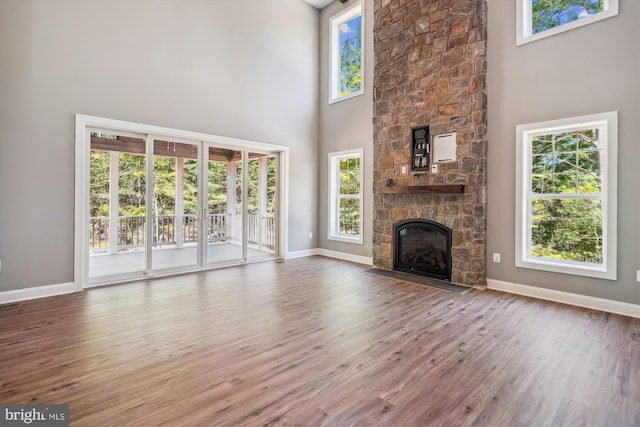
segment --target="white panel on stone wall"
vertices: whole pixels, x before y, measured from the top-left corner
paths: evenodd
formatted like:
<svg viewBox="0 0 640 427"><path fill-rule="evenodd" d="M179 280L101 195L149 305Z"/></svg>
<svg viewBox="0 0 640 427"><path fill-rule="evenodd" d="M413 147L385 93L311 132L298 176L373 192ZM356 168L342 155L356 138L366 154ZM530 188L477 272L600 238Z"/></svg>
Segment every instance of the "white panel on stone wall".
<svg viewBox="0 0 640 427"><path fill-rule="evenodd" d="M433 163L452 161L456 160L456 143L457 133L454 132L449 134L437 135L433 137Z"/></svg>

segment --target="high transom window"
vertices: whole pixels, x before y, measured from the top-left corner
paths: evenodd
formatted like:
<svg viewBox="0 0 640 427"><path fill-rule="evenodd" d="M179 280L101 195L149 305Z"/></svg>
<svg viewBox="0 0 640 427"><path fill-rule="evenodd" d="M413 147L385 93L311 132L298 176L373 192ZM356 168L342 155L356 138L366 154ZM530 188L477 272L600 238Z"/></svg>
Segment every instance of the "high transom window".
<svg viewBox="0 0 640 427"><path fill-rule="evenodd" d="M330 103L356 96L363 93L363 54L362 31L363 21L362 4L358 2L330 19L331 35L330 45L331 49L330 98Z"/></svg>
<svg viewBox="0 0 640 427"><path fill-rule="evenodd" d="M615 249L616 125L617 113L605 113L596 115L518 126L518 195L517 266L598 277L615 279Z"/></svg>
<svg viewBox="0 0 640 427"><path fill-rule="evenodd" d="M618 0L517 0L517 41L518 45L556 34L614 16L618 14Z"/></svg>

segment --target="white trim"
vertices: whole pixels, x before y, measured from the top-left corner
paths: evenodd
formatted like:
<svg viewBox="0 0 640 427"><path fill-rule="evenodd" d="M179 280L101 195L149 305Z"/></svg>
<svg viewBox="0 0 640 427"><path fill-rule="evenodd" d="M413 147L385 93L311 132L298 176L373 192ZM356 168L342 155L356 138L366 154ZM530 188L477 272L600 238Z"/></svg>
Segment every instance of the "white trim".
<svg viewBox="0 0 640 427"><path fill-rule="evenodd" d="M328 153L328 218L327 239L330 240L356 244L363 244L363 234L364 196L363 191L364 161L364 149L354 149ZM357 196L355 195L351 198L356 198L360 201L359 206L360 232L357 236L353 236L338 234L339 220L338 192L340 187L340 181L339 160L357 157L360 161L360 166L359 181L360 191Z"/></svg>
<svg viewBox="0 0 640 427"><path fill-rule="evenodd" d="M77 292L76 283L70 282L66 283L48 285L32 287L21 289L0 292L0 304L4 304L28 300L49 297Z"/></svg>
<svg viewBox="0 0 640 427"><path fill-rule="evenodd" d="M640 305L578 294L526 285L491 279L487 279L487 285L488 289L510 293L545 300L566 304L617 314L638 318L640 318Z"/></svg>
<svg viewBox="0 0 640 427"><path fill-rule="evenodd" d="M148 133L145 138L145 163L146 167L145 190L145 238L144 242L145 262L144 273L147 277L151 276L153 258L153 239L154 235L153 218L153 204L151 203L154 199L154 189L155 185L154 178L154 166L155 161L154 146L154 140L158 138ZM94 282L99 280L93 279L87 276L85 284ZM84 254L86 255L88 251L84 250Z"/></svg>
<svg viewBox="0 0 640 427"><path fill-rule="evenodd" d="M617 276L617 134L617 111L602 113L521 125L516 126L516 214L515 267L526 268L612 280L616 280ZM598 198L602 200L603 261L601 265L535 257L530 255L531 243L530 227L531 223L531 141L533 136L557 132L565 132L596 127L603 130L601 137L602 146L601 165L603 187ZM575 195L581 198L591 198L591 195ZM568 199L575 196L562 196Z"/></svg>
<svg viewBox="0 0 640 427"><path fill-rule="evenodd" d="M374 265L372 257L361 256L332 250L317 248L311 249L296 251L288 253L286 259L293 259L317 255L347 261L353 262L370 266Z"/></svg>
<svg viewBox="0 0 640 427"><path fill-rule="evenodd" d="M364 2L358 1L352 5L331 17L329 20L329 67L329 104L335 103L365 94L364 93L364 83L365 75L364 71L365 65L365 34L364 30L365 22L365 6ZM338 46L339 40L338 28L340 24L350 20L359 15L361 18L361 65L360 69L361 81L360 90L348 94L343 96L339 96L339 79L340 73L339 67L340 63Z"/></svg>
<svg viewBox="0 0 640 427"><path fill-rule="evenodd" d="M314 249L309 249L296 251L288 252L285 258L287 260L306 257L317 255L320 255L319 250L319 248L312 248Z"/></svg>
<svg viewBox="0 0 640 427"><path fill-rule="evenodd" d="M573 21L558 26L532 35L532 0L518 0L516 3L516 44L517 46L548 37L577 28L618 15L618 0L605 0L604 5L604 11Z"/></svg>
<svg viewBox="0 0 640 427"><path fill-rule="evenodd" d="M158 137L180 138L192 141L201 141L215 143L218 147L238 150L240 145L249 149L275 151L281 151L287 146L257 141L223 136L191 131L132 122L86 115L80 114L76 114L76 130L81 126L100 129L121 134L121 132L131 132L135 134L149 134Z"/></svg>
<svg viewBox="0 0 640 427"><path fill-rule="evenodd" d="M290 170L289 155L289 147L285 145L284 149L277 158L278 181L276 183L277 194L279 207L278 218L279 223L278 228L278 245L279 249L277 255L286 259L288 251L289 197Z"/></svg>
<svg viewBox="0 0 640 427"><path fill-rule="evenodd" d="M357 263L364 264L369 266L373 266L373 258L371 257L361 256L342 252L318 248L318 255Z"/></svg>

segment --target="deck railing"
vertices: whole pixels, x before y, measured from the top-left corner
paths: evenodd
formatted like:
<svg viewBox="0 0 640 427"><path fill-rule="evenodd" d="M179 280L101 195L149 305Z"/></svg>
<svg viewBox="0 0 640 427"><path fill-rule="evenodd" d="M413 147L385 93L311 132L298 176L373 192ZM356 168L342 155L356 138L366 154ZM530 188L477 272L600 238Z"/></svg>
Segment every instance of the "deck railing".
<svg viewBox="0 0 640 427"><path fill-rule="evenodd" d="M185 213L182 217L182 226L178 227L179 223L178 215L162 215L153 217L153 247L172 246L181 246L186 243L195 243L198 239L197 215ZM205 220L208 243L225 242L240 242L242 238L242 214L209 214ZM145 224L147 219L143 216L124 216L118 218L117 251L121 251L143 247L145 243L146 229ZM260 217L255 214L248 214L248 242L251 246L273 250L276 243L276 225L274 217ZM89 244L90 250L94 253L110 251L110 218L104 216L90 217ZM180 236L180 227L182 231Z"/></svg>

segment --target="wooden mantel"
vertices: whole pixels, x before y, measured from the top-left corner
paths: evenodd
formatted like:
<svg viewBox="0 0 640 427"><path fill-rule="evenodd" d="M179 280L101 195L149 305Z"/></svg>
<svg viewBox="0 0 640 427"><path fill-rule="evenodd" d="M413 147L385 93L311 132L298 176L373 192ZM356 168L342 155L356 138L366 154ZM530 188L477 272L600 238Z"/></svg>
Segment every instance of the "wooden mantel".
<svg viewBox="0 0 640 427"><path fill-rule="evenodd" d="M389 185L384 185L387 183L383 183L377 186L377 192L383 194L423 194L427 193L438 194L463 194L465 191L465 184L442 184L420 185L395 185L392 183Z"/></svg>

